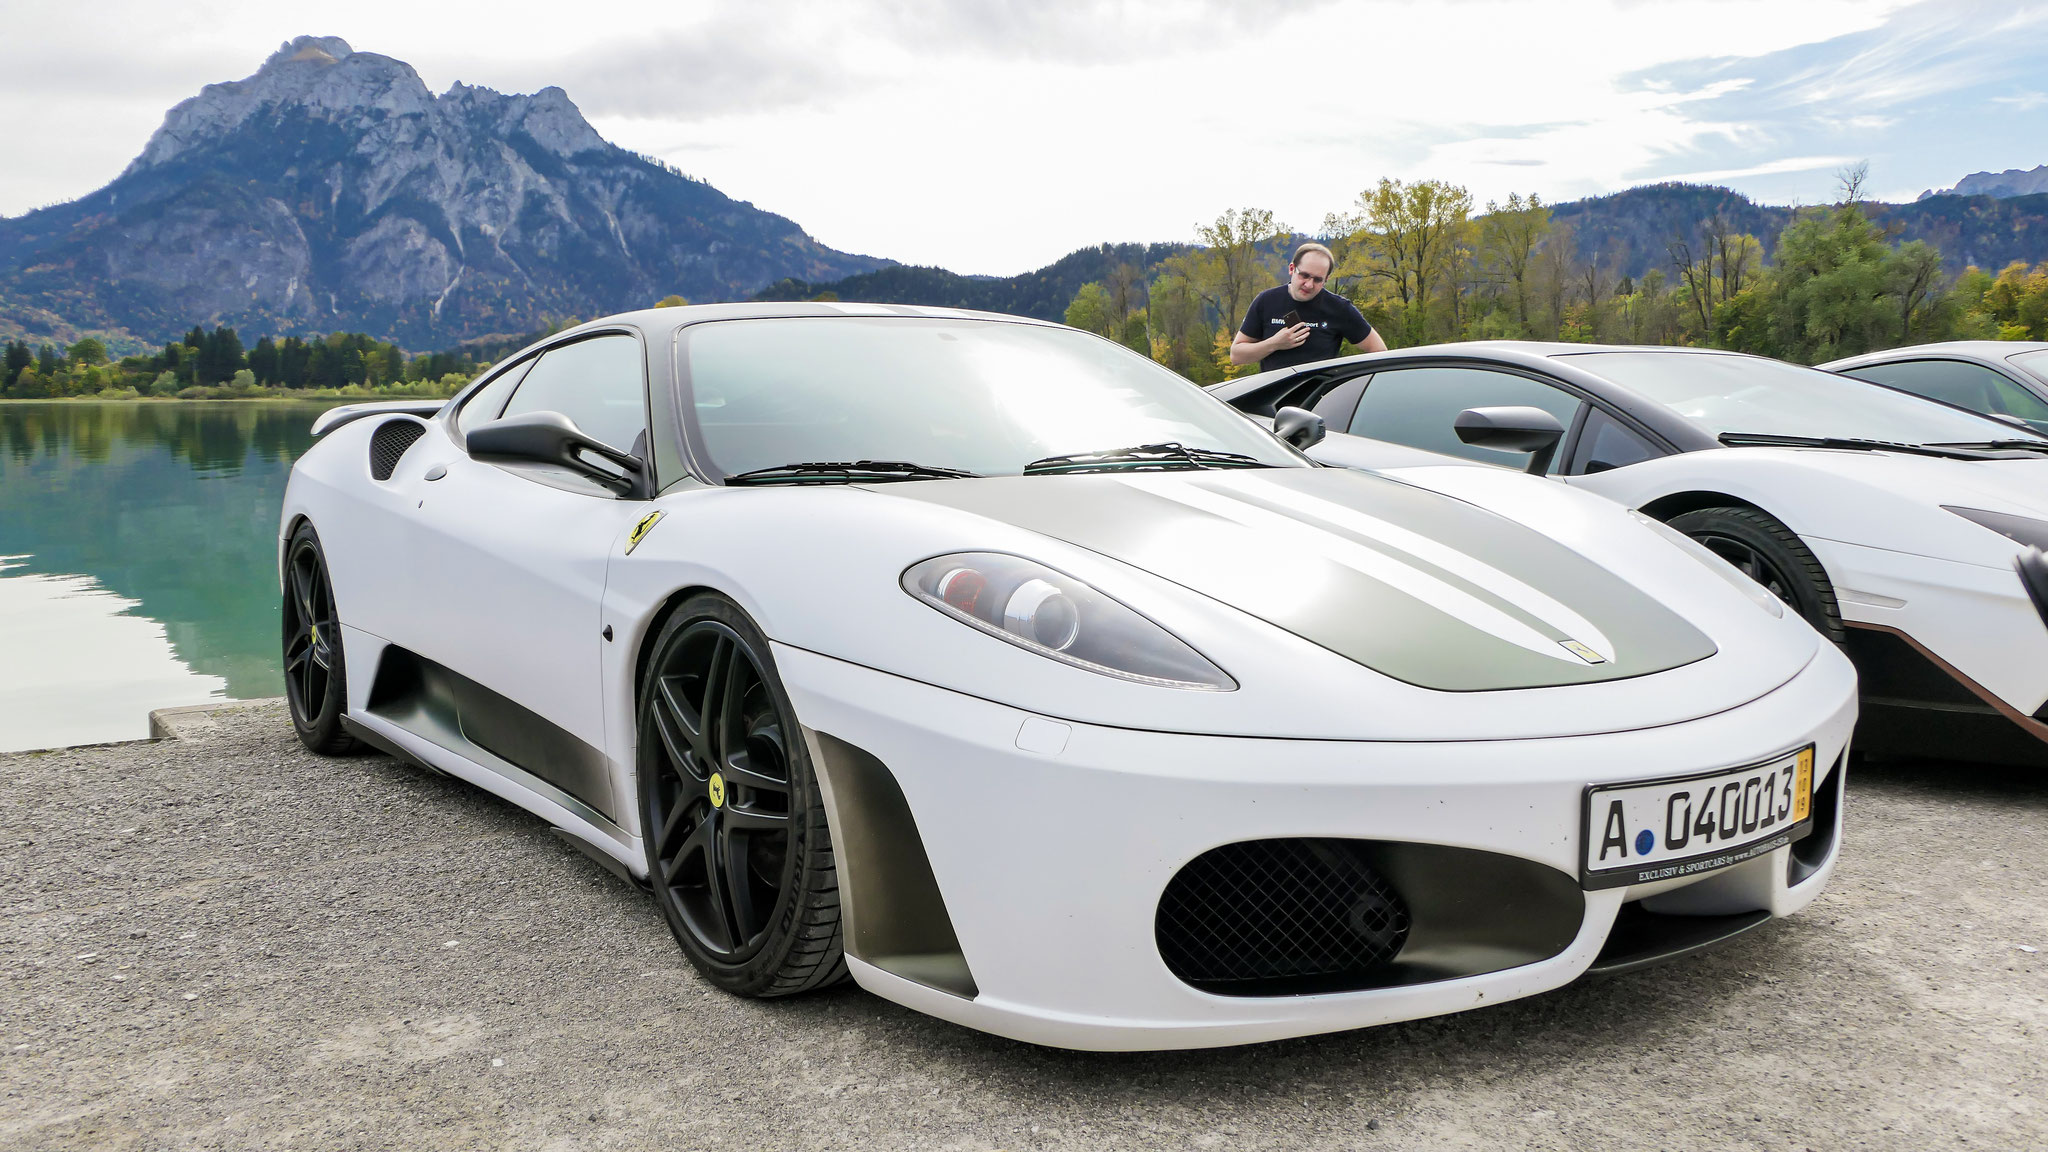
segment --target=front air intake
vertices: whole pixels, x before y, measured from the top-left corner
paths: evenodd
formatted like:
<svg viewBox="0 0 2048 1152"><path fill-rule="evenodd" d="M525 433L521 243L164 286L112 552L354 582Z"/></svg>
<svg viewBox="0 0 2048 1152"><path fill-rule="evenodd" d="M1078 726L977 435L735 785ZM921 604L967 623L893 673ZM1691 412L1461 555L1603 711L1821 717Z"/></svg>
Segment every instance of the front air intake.
<svg viewBox="0 0 2048 1152"><path fill-rule="evenodd" d="M369 464L372 477L379 481L389 481L398 462L408 449L424 435L425 426L417 420L407 419L388 420L377 428L370 441Z"/></svg>
<svg viewBox="0 0 2048 1152"><path fill-rule="evenodd" d="M1411 912L1399 893L1367 860L1371 850L1362 842L1339 839L1286 838L1235 843L1208 851L1187 864L1168 885L1156 914L1155 933L1161 956L1176 977L1200 990L1227 995L1261 996L1341 991L1379 985L1409 937Z"/></svg>

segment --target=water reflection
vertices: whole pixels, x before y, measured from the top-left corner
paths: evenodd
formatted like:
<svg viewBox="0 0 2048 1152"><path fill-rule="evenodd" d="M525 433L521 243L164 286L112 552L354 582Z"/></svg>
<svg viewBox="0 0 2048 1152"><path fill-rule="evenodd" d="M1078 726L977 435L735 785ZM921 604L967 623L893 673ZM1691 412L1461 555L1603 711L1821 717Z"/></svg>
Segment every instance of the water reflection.
<svg viewBox="0 0 2048 1152"><path fill-rule="evenodd" d="M292 462L311 444L311 420L330 403L290 402L0 404L0 556L10 557L0 576L0 748L50 746L16 739L24 707L85 726L118 684L138 684L137 692L165 691L164 700L145 700L125 728L61 741L124 739L143 734L148 709L214 697L247 698L280 695L275 537L281 495ZM147 638L111 618L154 627L185 680L166 680L154 671ZM99 669L63 691L31 670L63 667Z"/></svg>

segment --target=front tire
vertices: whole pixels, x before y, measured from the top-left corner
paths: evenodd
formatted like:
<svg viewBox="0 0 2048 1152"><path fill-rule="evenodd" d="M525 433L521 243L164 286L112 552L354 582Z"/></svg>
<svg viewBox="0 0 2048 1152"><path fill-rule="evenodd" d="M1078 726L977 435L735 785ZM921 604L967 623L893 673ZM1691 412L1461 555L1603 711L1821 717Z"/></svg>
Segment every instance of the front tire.
<svg viewBox="0 0 2048 1152"><path fill-rule="evenodd" d="M342 726L347 694L342 638L328 570L317 534L309 523L299 524L286 546L282 611L283 665L289 711L297 735L306 748L320 755L341 756L357 753L361 746Z"/></svg>
<svg viewBox="0 0 2048 1152"><path fill-rule="evenodd" d="M1751 507L1729 506L1700 509L1673 516L1667 524L1715 553L1782 600L1825 637L1840 646L1846 637L1833 587L1819 561L1795 533L1771 515Z"/></svg>
<svg viewBox="0 0 2048 1152"><path fill-rule="evenodd" d="M751 997L781 997L836 983L846 977L835 861L822 796L788 697L780 684L765 637L735 604L716 594L698 594L683 603L655 637L639 688L637 769L639 809L652 892L683 952L707 979L730 992Z"/></svg>

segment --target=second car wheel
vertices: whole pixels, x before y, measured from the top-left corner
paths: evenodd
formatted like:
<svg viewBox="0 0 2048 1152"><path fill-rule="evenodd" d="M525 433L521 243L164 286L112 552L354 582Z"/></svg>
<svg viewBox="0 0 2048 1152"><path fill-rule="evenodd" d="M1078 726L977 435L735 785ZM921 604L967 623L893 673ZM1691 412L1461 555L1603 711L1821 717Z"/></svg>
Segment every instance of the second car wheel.
<svg viewBox="0 0 2048 1152"><path fill-rule="evenodd" d="M1674 516L1667 523L1748 575L1788 605L1825 637L1839 645L1846 637L1833 587L1820 563L1799 537L1774 517L1753 507L1730 506L1699 509Z"/></svg>
<svg viewBox="0 0 2048 1152"><path fill-rule="evenodd" d="M699 594L682 603L654 638L640 684L638 707L638 796L651 888L672 931L688 958L712 982L736 994L769 998L806 991L845 979L836 868L824 804L801 733L762 633L734 603L716 594Z"/></svg>

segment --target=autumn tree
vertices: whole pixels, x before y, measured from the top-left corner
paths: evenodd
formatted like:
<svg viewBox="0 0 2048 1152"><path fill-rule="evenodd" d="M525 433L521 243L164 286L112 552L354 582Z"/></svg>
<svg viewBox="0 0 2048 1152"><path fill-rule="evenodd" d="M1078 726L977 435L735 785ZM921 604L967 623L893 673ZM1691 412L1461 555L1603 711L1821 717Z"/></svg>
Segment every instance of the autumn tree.
<svg viewBox="0 0 2048 1152"><path fill-rule="evenodd" d="M1432 322L1432 304L1455 291L1460 273L1469 258L1475 238L1470 193L1462 187L1430 179L1409 184L1383 177L1375 188L1361 193L1352 212L1327 217L1324 229L1342 240L1349 259L1343 269L1385 286L1404 314L1410 340L1425 340L1429 332L1447 325ZM1447 320L1455 316L1454 303L1441 311Z"/></svg>

